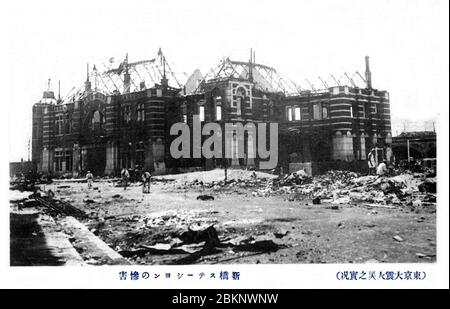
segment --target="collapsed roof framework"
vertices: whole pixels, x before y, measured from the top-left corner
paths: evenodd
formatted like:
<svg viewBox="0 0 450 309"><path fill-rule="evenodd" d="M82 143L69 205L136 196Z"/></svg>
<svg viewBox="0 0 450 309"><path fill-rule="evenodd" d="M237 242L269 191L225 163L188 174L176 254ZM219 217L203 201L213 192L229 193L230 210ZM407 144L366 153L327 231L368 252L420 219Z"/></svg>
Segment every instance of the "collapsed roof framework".
<svg viewBox="0 0 450 309"><path fill-rule="evenodd" d="M228 57L223 59L205 75L196 88L188 94L198 94L204 92L204 84L212 82L217 82L229 79L251 80L258 90L275 93L282 93L287 96L296 96L306 92L321 93L328 91L329 87L342 86L348 86L362 88L366 88L366 79L357 71L351 75L344 73L338 78L332 75L325 79L318 77L312 81L305 78L305 83L301 85L294 82L272 67L254 62L254 54L251 53L251 59L247 62L230 60ZM93 70L87 72L87 80L92 82L93 90L104 93L105 95L120 94L126 92L134 92L155 86L160 85L162 80L167 80L167 85L174 89L183 89L186 75L174 72L160 48L156 58L128 63L128 56L114 68L117 63L110 59L109 64L101 63L104 69L101 73L94 64ZM86 89L81 83L69 90L64 101L71 101L84 96ZM129 74L129 91L124 91L125 74Z"/></svg>
<svg viewBox="0 0 450 309"><path fill-rule="evenodd" d="M315 92L320 92L327 91L329 87L342 86L348 86L356 88L366 88L366 80L358 71L354 71L356 72L351 76L345 72L338 78L337 78L332 74L325 80L320 76L316 79L312 81L305 79L305 81L309 88L303 88L303 90L309 90Z"/></svg>
<svg viewBox="0 0 450 309"><path fill-rule="evenodd" d="M221 60L218 65L214 67L207 73L192 94L201 93L203 90L204 83L223 81L221 80L233 79L250 80L254 82L256 88L263 91L276 92L281 92L287 95L294 95L299 93L300 89L295 83L286 77L283 76L272 67L252 62L232 61L228 57Z"/></svg>
<svg viewBox="0 0 450 309"><path fill-rule="evenodd" d="M167 80L168 86L174 89L182 89L183 85L180 82L181 77L174 72L160 48L156 57L149 60L144 60L128 63L128 54L123 61L119 63L118 67L112 68L115 64L112 57L108 64L102 63L104 70L101 71L94 65L93 69L87 72L87 80L91 82L93 90L100 92L106 95L119 94L127 92L133 92L140 91L154 86L161 85L162 80ZM67 95L66 100L73 100L83 96L86 90L81 83L71 89ZM127 80L126 74L129 74L129 91L124 91Z"/></svg>
<svg viewBox="0 0 450 309"><path fill-rule="evenodd" d="M253 59L248 62L236 61L231 60L227 57L220 61L218 65L214 67L206 74L197 87L193 90L191 94L203 93L205 83L212 83L230 79L245 80L250 80L254 83L256 88L262 91L277 93L282 93L287 96L292 96L299 95L305 92L319 93L328 91L328 88L336 86L347 86L364 88L366 83L365 78L357 71L351 76L345 73L337 79L333 74L324 80L320 76L312 82L306 78L304 85L297 84L279 72L274 68L266 65L255 63Z"/></svg>

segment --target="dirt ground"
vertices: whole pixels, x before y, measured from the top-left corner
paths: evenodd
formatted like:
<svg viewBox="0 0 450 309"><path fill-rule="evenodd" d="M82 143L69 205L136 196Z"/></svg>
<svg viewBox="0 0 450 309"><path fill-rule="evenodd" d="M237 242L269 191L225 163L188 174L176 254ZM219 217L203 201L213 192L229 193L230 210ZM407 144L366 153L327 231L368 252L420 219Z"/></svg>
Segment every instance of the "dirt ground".
<svg viewBox="0 0 450 309"><path fill-rule="evenodd" d="M254 189L243 186L218 186L204 189L201 184L197 186L184 186L186 182L196 179L206 182L223 176L223 170L207 174L196 173L155 177L150 194L143 194L141 185L133 184L125 190L112 180L97 180L91 190L87 189L87 184L70 181L59 182L43 187L44 192L50 189L55 193L55 198L62 199L85 211L89 217L80 220L93 233L133 264L209 264L244 263L249 264L266 263L401 263L432 262L436 260L436 208L431 206L416 208L397 206L372 207L362 203L339 205L322 203L317 205L307 198L290 202L286 194L267 197L255 196ZM198 195L211 195L215 200L197 200ZM231 170L229 178L247 177ZM200 233L210 226L214 226L208 233Z"/></svg>

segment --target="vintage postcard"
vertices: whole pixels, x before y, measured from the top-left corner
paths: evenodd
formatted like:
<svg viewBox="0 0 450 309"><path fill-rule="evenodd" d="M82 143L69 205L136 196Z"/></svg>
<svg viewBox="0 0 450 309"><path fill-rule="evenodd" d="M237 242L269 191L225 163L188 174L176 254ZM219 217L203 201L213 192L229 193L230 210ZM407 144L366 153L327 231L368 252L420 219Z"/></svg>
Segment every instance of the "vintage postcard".
<svg viewBox="0 0 450 309"><path fill-rule="evenodd" d="M382 287L411 288L448 287L448 2L443 0L381 1L368 0L228 1L46 1L16 1L5 6L4 30L6 105L5 141L2 201L2 287L179 288L378 288Z"/></svg>

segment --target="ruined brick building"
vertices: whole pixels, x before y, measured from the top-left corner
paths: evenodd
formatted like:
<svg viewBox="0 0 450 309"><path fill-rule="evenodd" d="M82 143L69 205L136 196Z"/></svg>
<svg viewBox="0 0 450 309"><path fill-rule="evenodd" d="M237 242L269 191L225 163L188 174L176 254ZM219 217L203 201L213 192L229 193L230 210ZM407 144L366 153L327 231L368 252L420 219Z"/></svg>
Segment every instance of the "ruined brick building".
<svg viewBox="0 0 450 309"><path fill-rule="evenodd" d="M211 168L223 164L224 160L172 158L169 149L174 136L170 136L170 127L177 122L184 122L192 126L192 115L198 115L201 123L216 122L221 126L225 123L279 123L278 142L279 155L278 166L285 171L302 167L317 173L336 166L355 167L364 166L370 149L377 147L380 157L390 159L391 136L389 95L387 91L374 89L371 83L371 74L367 56L365 78L357 72L351 77L345 73L345 81L332 76L325 80L320 79L321 87L317 87L308 81L309 89L301 88L277 72L274 68L256 63L253 52L247 62L224 59L204 77L198 70L184 83L180 83L160 50L155 59L128 63L128 57L116 68L100 72L95 67L88 73L83 87L68 95L64 101L49 90L44 92L43 100L33 105L32 159L38 170L43 173L78 175L90 170L97 175L116 175L123 167L149 169L156 173L163 173L187 170L194 168ZM245 158L226 160L232 166L257 166L258 158L251 149L253 144L245 135ZM233 149L238 149L239 141L233 139Z"/></svg>

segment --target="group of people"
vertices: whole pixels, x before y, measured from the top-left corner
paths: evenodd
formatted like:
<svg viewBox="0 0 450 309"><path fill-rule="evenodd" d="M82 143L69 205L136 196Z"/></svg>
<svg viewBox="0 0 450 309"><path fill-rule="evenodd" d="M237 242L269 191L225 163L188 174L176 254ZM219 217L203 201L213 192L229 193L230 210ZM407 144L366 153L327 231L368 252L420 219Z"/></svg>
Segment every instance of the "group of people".
<svg viewBox="0 0 450 309"><path fill-rule="evenodd" d="M142 173L141 178L143 185L143 193L150 193L151 178L151 174L147 169L146 171ZM121 172L122 182L124 189L125 190L126 190L130 176L128 169L124 168L123 168Z"/></svg>
<svg viewBox="0 0 450 309"><path fill-rule="evenodd" d="M147 169L146 171L142 173L141 178L143 185L143 193L150 193L151 178L151 174ZM121 172L122 182L124 189L125 190L126 190L130 176L128 169L124 168L123 168Z"/></svg>
<svg viewBox="0 0 450 309"><path fill-rule="evenodd" d="M144 172L143 172L141 176L141 177L143 184L143 193L150 193L151 178L151 174L148 170ZM128 170L129 169L123 168L121 172L122 185L123 185L125 191L126 189L130 180L130 174ZM90 170L86 173L86 177L88 189L92 189L93 181L94 181L94 177Z"/></svg>

